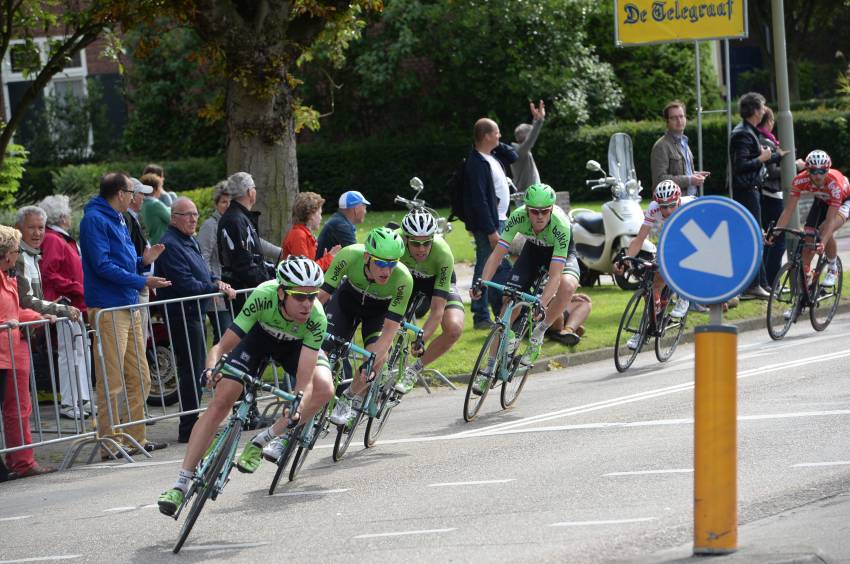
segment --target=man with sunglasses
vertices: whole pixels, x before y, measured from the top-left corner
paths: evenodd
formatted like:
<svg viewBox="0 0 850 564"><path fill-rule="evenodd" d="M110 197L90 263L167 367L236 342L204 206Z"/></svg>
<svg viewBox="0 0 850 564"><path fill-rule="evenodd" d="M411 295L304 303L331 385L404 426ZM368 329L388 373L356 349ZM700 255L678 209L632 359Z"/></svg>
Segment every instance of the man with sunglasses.
<svg viewBox="0 0 850 564"><path fill-rule="evenodd" d="M316 299L324 279L321 268L313 260L300 256L289 256L276 267L276 279L261 283L250 295L233 323L208 353L204 375L209 386L215 387L215 394L206 411L193 427L183 462L174 486L159 497L158 505L163 514L171 516L182 503L196 467L211 442L220 423L228 416L243 390L243 381L231 376L211 373L223 354L228 354L227 363L242 371L254 374L270 357L296 379L295 392L304 392L299 414L286 412L274 424L251 439L237 461L237 469L244 473L253 473L261 462L261 457L276 462L285 446L277 437L298 420L309 420L333 395L332 375L321 347L327 323L322 305Z"/></svg>
<svg viewBox="0 0 850 564"><path fill-rule="evenodd" d="M405 244L405 250L400 260L410 271L413 277L413 297L422 292L427 300L416 314L421 319L430 309L430 314L423 327L423 341L428 342L439 325L443 332L423 351L413 351L421 356L415 363L406 367L404 376L396 385L396 390L404 395L413 388L422 369L445 353L462 336L464 321L464 309L456 283L453 254L447 242L437 234L437 220L431 213L423 209L413 209L402 219L401 234Z"/></svg>
<svg viewBox="0 0 850 564"><path fill-rule="evenodd" d="M831 159L825 151L815 150L808 154L805 161L807 168L793 179L787 204L775 227L784 227L789 223L791 215L796 208L802 192L809 192L815 197L805 222L806 232L818 231L821 239L817 249L818 254L825 251L829 262L827 274L821 284L825 286L834 286L837 278L837 245L833 235L845 222L850 214L850 181L839 171L831 168ZM807 247L803 252L804 270L808 273L814 250Z"/></svg>
<svg viewBox="0 0 850 564"><path fill-rule="evenodd" d="M408 268L398 262L404 252L404 242L398 233L386 227L379 227L369 231L364 244L349 245L337 253L327 271L327 275L319 293L319 301L326 306L329 333L337 337L349 340L353 337L355 326L359 320L364 347L377 355L372 369L378 374L387 357L390 346L404 316L413 287L413 281ZM346 425L354 413L354 404L362 400L362 395L367 389L367 375L358 370L354 374L352 384L339 398L329 420L336 425Z"/></svg>
<svg viewBox="0 0 850 564"><path fill-rule="evenodd" d="M567 216L555 203L556 193L549 185L538 183L528 187L524 194L524 205L516 209L510 216L498 243L487 260L480 280L475 282L470 291L471 297L476 300L482 297L481 280L491 280L501 262L510 250L511 243L517 234L525 235L527 241L509 275L506 286L527 292L543 268L548 270L549 277L540 299L546 316L532 330L529 351L523 362L532 363L538 358L546 330L561 316L578 286L579 269L576 257L570 254L571 225ZM472 390L478 394L482 393L496 364L495 347L491 352L485 372L477 377Z"/></svg>
<svg viewBox="0 0 850 564"><path fill-rule="evenodd" d="M681 187L674 181L669 179L659 182L653 193L653 199L644 214L644 221L637 235L630 244L626 252L627 256L633 257L637 256L646 238L653 232L659 232L664 223L679 207L695 200L695 196L681 196ZM676 318L683 318L687 313L690 305L689 300L680 297L670 315ZM665 284L659 273L656 273L653 284L653 295L657 306L660 302L660 297ZM626 343L629 348L634 349L638 346L640 334L636 334ZM614 270L617 274L621 274L625 271L621 262L615 262Z"/></svg>

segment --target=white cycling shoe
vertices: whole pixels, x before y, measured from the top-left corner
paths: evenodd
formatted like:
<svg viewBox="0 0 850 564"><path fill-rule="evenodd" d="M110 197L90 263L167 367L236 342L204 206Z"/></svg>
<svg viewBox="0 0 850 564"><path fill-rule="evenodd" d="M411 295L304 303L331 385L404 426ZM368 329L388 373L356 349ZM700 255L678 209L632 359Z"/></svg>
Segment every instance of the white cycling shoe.
<svg viewBox="0 0 850 564"><path fill-rule="evenodd" d="M670 314L671 317L679 319L683 318L688 312L690 304L689 300L681 298L680 297Z"/></svg>

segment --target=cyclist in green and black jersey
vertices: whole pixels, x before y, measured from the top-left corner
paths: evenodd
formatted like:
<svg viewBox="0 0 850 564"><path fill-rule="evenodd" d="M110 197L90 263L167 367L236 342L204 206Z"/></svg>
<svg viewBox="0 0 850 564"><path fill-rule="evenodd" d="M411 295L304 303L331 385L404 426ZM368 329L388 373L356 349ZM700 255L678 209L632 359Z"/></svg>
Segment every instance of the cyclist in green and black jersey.
<svg viewBox="0 0 850 564"><path fill-rule="evenodd" d="M328 322L328 332L334 336L348 340L353 338L355 324L359 320L365 349L375 353L374 371L378 374L386 359L393 339L404 316L413 287L412 277L407 268L398 262L404 251L404 242L396 232L383 226L369 231L364 244L349 245L338 252L327 271L327 275L319 293L319 301L324 304ZM330 419L335 425L345 425L354 414L353 403L360 400L367 387L367 375L356 370L351 385L339 398Z"/></svg>
<svg viewBox="0 0 850 564"><path fill-rule="evenodd" d="M405 242L405 251L400 260L410 271L413 277L413 296L421 292L428 299L416 314L421 319L430 308L430 314L423 327L423 341L427 343L440 325L442 333L424 351L413 351L421 356L415 363L406 367L405 375L396 385L396 390L403 394L411 390L418 378L420 371L447 351L462 336L464 321L464 309L456 283L453 254L447 242L437 234L437 220L431 213L423 209L413 209L402 220L401 234Z"/></svg>
<svg viewBox="0 0 850 564"><path fill-rule="evenodd" d="M206 411L194 426L177 481L173 487L161 495L158 502L161 513L172 516L182 503L197 465L211 442L220 423L230 412L243 390L243 383L234 377L210 372L224 354L228 354L227 363L244 372L253 374L271 357L289 374L296 377L295 392L304 392L299 413L289 414L288 410L272 426L256 435L246 446L237 463L237 468L243 472L254 472L261 462L261 455L276 461L285 446L273 439L285 433L286 426L301 418L309 419L332 397L333 387L331 373L325 356L321 349L327 324L322 305L316 299L324 279L321 269L314 261L304 257L288 257L277 266L276 279L262 283L251 293L234 322L208 354L204 374L209 385L215 387L215 394Z"/></svg>

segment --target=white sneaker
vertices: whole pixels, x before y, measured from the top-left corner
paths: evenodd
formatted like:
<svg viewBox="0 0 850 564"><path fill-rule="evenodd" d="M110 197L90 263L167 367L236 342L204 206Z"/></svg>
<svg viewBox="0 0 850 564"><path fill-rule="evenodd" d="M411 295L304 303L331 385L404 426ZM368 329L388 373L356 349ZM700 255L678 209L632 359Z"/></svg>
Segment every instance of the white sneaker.
<svg viewBox="0 0 850 564"><path fill-rule="evenodd" d="M791 319L792 315L792 309L791 311L790 309L783 312L783 316L784 320L788 320Z"/></svg>
<svg viewBox="0 0 850 564"><path fill-rule="evenodd" d="M82 413L76 406L65 405L61 405L59 411L60 416L67 419L82 419L89 414Z"/></svg>
<svg viewBox="0 0 850 564"><path fill-rule="evenodd" d="M683 318L688 312L690 304L688 299L679 298L676 304L670 314L671 317L679 319Z"/></svg>
<svg viewBox="0 0 850 564"><path fill-rule="evenodd" d="M828 287L832 287L836 284L837 278L837 269L830 267L828 271L821 284L821 286Z"/></svg>
<svg viewBox="0 0 850 564"><path fill-rule="evenodd" d="M352 399L345 394L342 394L337 400L335 407L329 419L334 425L345 425L353 413L352 404Z"/></svg>
<svg viewBox="0 0 850 564"><path fill-rule="evenodd" d="M640 335L638 334L634 334L629 340L627 343L627 347L632 350L636 350L638 347L640 340Z"/></svg>
<svg viewBox="0 0 850 564"><path fill-rule="evenodd" d="M412 390L418 379L419 373L413 365L407 365L405 368L405 373L396 383L394 387L395 391L401 394L405 394Z"/></svg>
<svg viewBox="0 0 850 564"><path fill-rule="evenodd" d="M262 453L263 458L272 463L277 463L285 450L287 443L284 442L282 438L276 437L263 448Z"/></svg>

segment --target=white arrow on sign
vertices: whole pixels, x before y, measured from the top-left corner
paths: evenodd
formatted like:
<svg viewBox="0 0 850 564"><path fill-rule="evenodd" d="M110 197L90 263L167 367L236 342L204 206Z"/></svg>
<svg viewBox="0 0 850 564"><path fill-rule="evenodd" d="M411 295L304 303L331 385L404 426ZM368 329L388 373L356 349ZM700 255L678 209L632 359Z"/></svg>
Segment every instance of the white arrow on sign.
<svg viewBox="0 0 850 564"><path fill-rule="evenodd" d="M733 275L733 266L727 221L722 221L710 238L692 218L681 230L683 234L695 248L695 252L681 260L679 264L680 267L724 277L730 279Z"/></svg>

